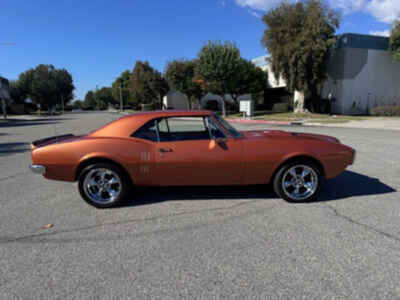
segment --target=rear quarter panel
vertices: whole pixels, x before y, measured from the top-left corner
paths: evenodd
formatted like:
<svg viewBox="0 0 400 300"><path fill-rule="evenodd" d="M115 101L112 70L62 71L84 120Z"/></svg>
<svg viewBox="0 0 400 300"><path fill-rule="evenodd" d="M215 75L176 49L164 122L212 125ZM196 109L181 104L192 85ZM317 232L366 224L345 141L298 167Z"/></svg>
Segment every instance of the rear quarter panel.
<svg viewBox="0 0 400 300"><path fill-rule="evenodd" d="M246 140L244 144L245 162L245 184L261 184L270 182L276 170L286 161L297 156L306 156L311 157L319 161L322 165L324 169L324 174L327 179L332 178L340 174L351 162L347 158L345 146L338 144L315 140L291 139L284 139L266 138L264 139L252 139Z"/></svg>
<svg viewBox="0 0 400 300"><path fill-rule="evenodd" d="M88 137L88 138L68 143L55 144L33 150L32 155L32 160L34 164L46 165L46 178L55 180L72 181L76 181L76 172L79 165L89 159L96 158L104 158L114 161L119 164L128 172L131 177L132 181L136 184L144 185L151 184L151 179L149 175L154 165L154 157L153 144L150 142L133 138Z"/></svg>

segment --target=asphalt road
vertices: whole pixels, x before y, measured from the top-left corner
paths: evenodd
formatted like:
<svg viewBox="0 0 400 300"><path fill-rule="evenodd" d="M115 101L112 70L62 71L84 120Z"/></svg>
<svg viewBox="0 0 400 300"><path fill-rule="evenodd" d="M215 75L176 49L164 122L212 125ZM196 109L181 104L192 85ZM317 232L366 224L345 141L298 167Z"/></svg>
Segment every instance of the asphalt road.
<svg viewBox="0 0 400 300"><path fill-rule="evenodd" d="M0 299L74 299L79 298L102 299L223 299L283 299L287 298L310 299L340 298L347 299L400 299L400 135L399 131L321 127L279 127L279 129L327 134L332 135L358 150L357 162L339 177L326 183L318 202L306 204L289 204L276 197L268 187L172 188L140 189L123 208L99 210L89 206L80 198L75 184L46 180L28 170L30 159L29 144L32 140L56 134L88 132L117 117L110 114L92 113L87 114L71 114L41 121L0 124ZM236 126L242 129L261 128L275 128L266 125ZM45 224L54 224L46 230Z"/></svg>

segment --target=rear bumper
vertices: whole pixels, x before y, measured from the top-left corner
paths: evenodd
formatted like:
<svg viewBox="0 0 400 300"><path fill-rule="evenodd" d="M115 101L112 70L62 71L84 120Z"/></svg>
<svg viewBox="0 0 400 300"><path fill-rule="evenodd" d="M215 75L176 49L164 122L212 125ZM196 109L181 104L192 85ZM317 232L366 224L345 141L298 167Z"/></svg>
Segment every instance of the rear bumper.
<svg viewBox="0 0 400 300"><path fill-rule="evenodd" d="M42 165L30 165L29 167L32 172L36 174L43 175L46 173L46 167Z"/></svg>

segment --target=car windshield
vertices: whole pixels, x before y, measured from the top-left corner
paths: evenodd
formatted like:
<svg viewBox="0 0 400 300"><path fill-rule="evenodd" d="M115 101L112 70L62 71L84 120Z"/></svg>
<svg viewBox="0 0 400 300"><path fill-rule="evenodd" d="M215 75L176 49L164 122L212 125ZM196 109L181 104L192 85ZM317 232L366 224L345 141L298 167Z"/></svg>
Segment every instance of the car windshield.
<svg viewBox="0 0 400 300"><path fill-rule="evenodd" d="M221 124L231 133L233 137L237 138L241 136L240 132L239 132L231 125L224 119L219 116L215 114L214 113L214 118Z"/></svg>

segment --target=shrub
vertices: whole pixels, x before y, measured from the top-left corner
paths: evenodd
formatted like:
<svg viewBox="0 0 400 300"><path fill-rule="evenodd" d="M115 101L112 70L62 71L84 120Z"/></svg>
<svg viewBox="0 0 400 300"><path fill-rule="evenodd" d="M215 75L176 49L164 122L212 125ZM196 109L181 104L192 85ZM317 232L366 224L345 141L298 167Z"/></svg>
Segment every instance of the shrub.
<svg viewBox="0 0 400 300"><path fill-rule="evenodd" d="M150 104L141 104L141 110L144 111L150 111L154 110L154 104L152 103L148 103Z"/></svg>
<svg viewBox="0 0 400 300"><path fill-rule="evenodd" d="M273 112L278 113L284 113L289 111L290 109L289 104L287 103L277 103L273 105Z"/></svg>
<svg viewBox="0 0 400 300"><path fill-rule="evenodd" d="M376 116L400 116L400 106L379 106L372 109L371 110L371 115Z"/></svg>

